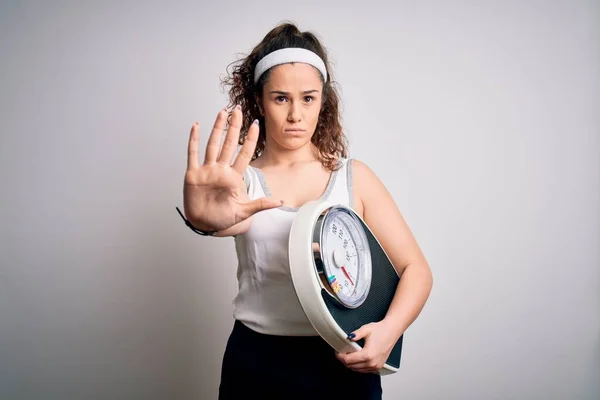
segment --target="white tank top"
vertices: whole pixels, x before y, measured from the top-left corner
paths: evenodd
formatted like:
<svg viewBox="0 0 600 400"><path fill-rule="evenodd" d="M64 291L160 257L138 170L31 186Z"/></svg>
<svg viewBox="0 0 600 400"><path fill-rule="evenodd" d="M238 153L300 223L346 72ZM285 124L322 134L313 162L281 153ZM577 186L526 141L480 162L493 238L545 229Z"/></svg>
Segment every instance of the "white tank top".
<svg viewBox="0 0 600 400"><path fill-rule="evenodd" d="M296 215L297 208L283 206L278 208L263 211L254 215L251 226L246 233L238 235L234 238L238 261L237 275L239 292L233 301L234 317L255 331L267 334L297 336L318 336L302 309L294 289L289 269L288 250L288 239L292 223ZM353 207L352 184L352 163L347 159L341 159L342 167L331 173L327 186L320 198ZM245 171L244 177L251 200L272 195L260 169L250 166Z"/></svg>

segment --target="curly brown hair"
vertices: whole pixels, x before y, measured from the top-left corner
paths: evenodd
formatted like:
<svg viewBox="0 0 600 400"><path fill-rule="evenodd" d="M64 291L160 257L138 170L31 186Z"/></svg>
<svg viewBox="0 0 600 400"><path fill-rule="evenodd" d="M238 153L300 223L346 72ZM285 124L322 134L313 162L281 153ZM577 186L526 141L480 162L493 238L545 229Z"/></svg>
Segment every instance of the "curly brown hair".
<svg viewBox="0 0 600 400"><path fill-rule="evenodd" d="M252 121L258 119L260 123L260 131L258 140L252 160L260 156L264 151L266 140L265 124L256 99L262 97L262 90L269 75L269 71L263 74L255 85L253 78L255 66L262 57L274 51L285 48L296 47L307 49L314 52L320 56L324 62L327 69L327 81L323 83L323 100L315 132L311 140L319 152L319 159L323 166L332 171L339 167L338 159L347 157L347 141L341 126L339 111L339 98L336 88L337 84L333 81L327 53L315 35L309 31L301 32L295 24L287 22L277 26L267 33L261 42L252 50L250 54L230 64L231 71L228 76L222 79L222 86L230 86L229 95L229 109L240 104L243 115L242 126L240 132L239 145L243 144Z"/></svg>

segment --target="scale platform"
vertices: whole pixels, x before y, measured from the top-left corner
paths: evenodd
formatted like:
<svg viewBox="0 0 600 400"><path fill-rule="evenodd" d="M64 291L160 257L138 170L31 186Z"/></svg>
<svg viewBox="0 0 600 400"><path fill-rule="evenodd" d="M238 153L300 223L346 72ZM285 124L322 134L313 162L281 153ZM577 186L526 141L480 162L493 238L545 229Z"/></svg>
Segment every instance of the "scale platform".
<svg viewBox="0 0 600 400"><path fill-rule="evenodd" d="M364 344L364 340L352 341L347 338L348 334L366 324L381 321L385 316L393 299L400 279L392 263L377 239L359 215L350 207L325 201L312 201L300 208L292 225L289 240L289 257L291 274L297 296L305 313L318 334L338 352L349 352L360 350ZM385 364L378 372L382 375L393 374L399 370L404 334L395 344Z"/></svg>

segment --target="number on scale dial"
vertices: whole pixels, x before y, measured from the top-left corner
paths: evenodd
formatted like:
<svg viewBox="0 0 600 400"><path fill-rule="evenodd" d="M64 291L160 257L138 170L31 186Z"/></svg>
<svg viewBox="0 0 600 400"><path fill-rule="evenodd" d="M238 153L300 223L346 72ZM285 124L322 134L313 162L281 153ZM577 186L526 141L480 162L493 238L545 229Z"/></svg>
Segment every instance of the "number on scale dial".
<svg viewBox="0 0 600 400"><path fill-rule="evenodd" d="M352 308L358 307L365 299L369 291L371 276L371 259L364 229L357 218L343 209L333 209L328 215L324 224L323 238L325 267L325 271L328 283L335 296L345 305Z"/></svg>

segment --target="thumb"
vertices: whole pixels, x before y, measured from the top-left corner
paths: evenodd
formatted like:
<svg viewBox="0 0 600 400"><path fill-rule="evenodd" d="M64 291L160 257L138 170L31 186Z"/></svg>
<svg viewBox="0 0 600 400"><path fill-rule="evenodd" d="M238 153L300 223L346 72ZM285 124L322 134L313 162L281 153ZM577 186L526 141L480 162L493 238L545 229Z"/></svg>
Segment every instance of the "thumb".
<svg viewBox="0 0 600 400"><path fill-rule="evenodd" d="M367 324L362 326L358 329L352 332L348 335L348 339L352 340L353 341L357 341L366 337L370 334L371 330L371 324Z"/></svg>
<svg viewBox="0 0 600 400"><path fill-rule="evenodd" d="M279 207L283 204L283 201L267 197L263 197L243 204L241 213L242 219L246 219L255 214L262 211L274 208Z"/></svg>

